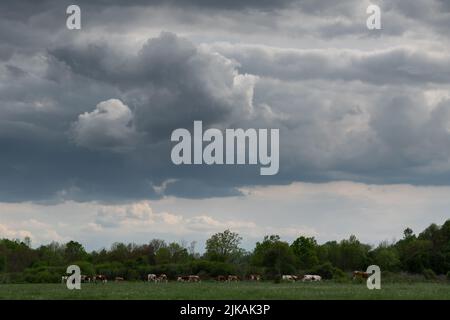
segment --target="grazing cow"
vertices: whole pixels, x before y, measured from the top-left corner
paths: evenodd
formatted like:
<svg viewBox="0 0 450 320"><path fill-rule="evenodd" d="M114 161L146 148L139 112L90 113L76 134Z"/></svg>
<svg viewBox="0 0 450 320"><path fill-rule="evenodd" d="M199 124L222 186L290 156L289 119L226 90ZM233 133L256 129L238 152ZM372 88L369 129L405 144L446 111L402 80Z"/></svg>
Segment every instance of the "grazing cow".
<svg viewBox="0 0 450 320"><path fill-rule="evenodd" d="M81 282L86 283L90 283L91 281L91 277L86 275L81 275Z"/></svg>
<svg viewBox="0 0 450 320"><path fill-rule="evenodd" d="M302 279L302 281L321 281L322 279L322 277L318 275L304 275Z"/></svg>
<svg viewBox="0 0 450 320"><path fill-rule="evenodd" d="M225 282L227 279L227 277L223 275L219 275L218 277L217 275L217 281L221 282Z"/></svg>
<svg viewBox="0 0 450 320"><path fill-rule="evenodd" d="M62 276L61 279L61 283L64 284L67 282L68 278L68 276Z"/></svg>
<svg viewBox="0 0 450 320"><path fill-rule="evenodd" d="M94 281L94 283L100 282L105 283L107 283L107 277L104 275L95 275L93 279Z"/></svg>
<svg viewBox="0 0 450 320"><path fill-rule="evenodd" d="M201 281L199 276L195 275L189 275L188 277L188 281L191 282L199 282Z"/></svg>
<svg viewBox="0 0 450 320"><path fill-rule="evenodd" d="M297 281L297 279L298 277L294 275L282 275L282 280L284 281L293 282Z"/></svg>
<svg viewBox="0 0 450 320"><path fill-rule="evenodd" d="M157 275L155 274L148 274L147 277L147 281L149 282L153 281L151 282L157 282Z"/></svg>
<svg viewBox="0 0 450 320"><path fill-rule="evenodd" d="M189 282L189 276L178 276L177 279L178 282Z"/></svg>
<svg viewBox="0 0 450 320"><path fill-rule="evenodd" d="M352 278L353 280L359 278L365 279L369 278L370 274L366 272L362 271L354 271L353 274Z"/></svg>
<svg viewBox="0 0 450 320"><path fill-rule="evenodd" d="M257 274L253 274L249 275L249 280L252 281L260 281L261 279L261 275Z"/></svg>
<svg viewBox="0 0 450 320"><path fill-rule="evenodd" d="M239 277L235 275L229 275L227 281L230 282L232 281L237 282L239 281Z"/></svg>
<svg viewBox="0 0 450 320"><path fill-rule="evenodd" d="M167 283L168 281L167 275L165 274L160 274L159 277L157 277L156 281L159 282L163 282Z"/></svg>
<svg viewBox="0 0 450 320"><path fill-rule="evenodd" d="M124 278L122 277L115 277L115 282L120 282L124 281Z"/></svg>

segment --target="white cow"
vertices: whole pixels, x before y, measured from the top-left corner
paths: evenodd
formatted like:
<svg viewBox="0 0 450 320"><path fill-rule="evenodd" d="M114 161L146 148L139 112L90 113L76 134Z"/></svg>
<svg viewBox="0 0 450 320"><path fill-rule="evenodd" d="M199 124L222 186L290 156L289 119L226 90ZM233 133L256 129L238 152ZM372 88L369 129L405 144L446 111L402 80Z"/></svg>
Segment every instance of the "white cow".
<svg viewBox="0 0 450 320"><path fill-rule="evenodd" d="M293 275L282 275L282 280L284 281L295 282L297 280L297 276Z"/></svg>
<svg viewBox="0 0 450 320"><path fill-rule="evenodd" d="M162 274L160 276L159 274L159 278L158 276L156 280L158 282L163 282L167 283L168 281L167 275L166 274Z"/></svg>
<svg viewBox="0 0 450 320"><path fill-rule="evenodd" d="M318 275L304 275L302 279L302 281L321 281L322 279L322 277Z"/></svg>
<svg viewBox="0 0 450 320"><path fill-rule="evenodd" d="M148 274L147 277L147 281L150 282L150 281L157 282L158 278L156 274Z"/></svg>
<svg viewBox="0 0 450 320"><path fill-rule="evenodd" d="M199 276L195 275L189 275L188 278L188 282L201 282L201 280Z"/></svg>

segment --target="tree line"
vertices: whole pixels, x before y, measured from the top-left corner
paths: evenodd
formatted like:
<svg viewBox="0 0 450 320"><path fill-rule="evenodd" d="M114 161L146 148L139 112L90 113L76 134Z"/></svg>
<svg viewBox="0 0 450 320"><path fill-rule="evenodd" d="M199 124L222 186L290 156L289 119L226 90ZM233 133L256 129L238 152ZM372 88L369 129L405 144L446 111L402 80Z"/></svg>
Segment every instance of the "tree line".
<svg viewBox="0 0 450 320"><path fill-rule="evenodd" d="M108 249L87 252L81 243L72 241L62 244L55 242L32 249L30 239L0 240L0 283L43 282L59 282L68 265L75 264L80 266L83 274L89 275L102 274L113 280L117 276L130 281L144 280L149 273L164 273L172 279L180 275L193 274L205 279L232 274L244 278L250 274L261 274L264 279L280 279L282 274L319 274L325 279L348 279L348 272L366 269L368 265L374 264L379 266L383 272L420 274L430 280L440 275L446 275L450 280L450 219L440 226L432 224L417 235L409 228L404 230L403 238L392 243L384 242L375 247L362 243L353 235L346 239L318 244L314 237L300 236L291 243L284 241L277 235L268 235L256 244L253 250L248 251L241 248L242 236L229 230L212 235L206 242L205 253L199 254L195 249L195 243L169 243L160 239L153 239L146 244L122 243L115 243Z"/></svg>

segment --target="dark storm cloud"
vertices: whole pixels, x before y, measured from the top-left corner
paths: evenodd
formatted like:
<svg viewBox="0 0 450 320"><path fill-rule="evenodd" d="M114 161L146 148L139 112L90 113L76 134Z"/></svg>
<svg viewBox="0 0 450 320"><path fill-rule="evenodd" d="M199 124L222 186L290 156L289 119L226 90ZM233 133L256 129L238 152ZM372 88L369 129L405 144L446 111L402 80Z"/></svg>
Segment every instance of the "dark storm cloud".
<svg viewBox="0 0 450 320"><path fill-rule="evenodd" d="M67 8L68 5L74 4L91 8L97 8L97 11L117 6L122 7L139 6L137 7L158 6L193 7L211 9L222 9L239 10L248 8L251 9L261 9L266 10L283 8L299 1L292 0L247 0L243 1L239 0L229 0L225 1L217 0L131 0L126 2L118 0L98 0L94 1L86 0L80 0L76 1L64 0L60 1L54 0L43 0L39 1L29 0L23 0L19 1L13 0L6 0L1 2L0 7L0 17L11 19L26 19L32 16L62 8ZM308 8L311 4L307 4Z"/></svg>
<svg viewBox="0 0 450 320"><path fill-rule="evenodd" d="M69 199L80 201L94 200L115 201L126 199L154 198L155 194L149 182L142 178L142 172L137 172L126 158L113 154L95 153L70 146L66 141L48 141L36 135L40 132L21 127L16 124L13 128L2 122L1 124L4 129L9 131L9 137L2 132L0 143L2 154L0 162L1 173L0 188L0 201L4 202L17 201L58 201ZM18 138L10 135L18 133L29 134L26 138ZM116 196L120 194L120 199ZM36 138L32 138L33 134Z"/></svg>
<svg viewBox="0 0 450 320"><path fill-rule="evenodd" d="M160 37L148 41L136 55L120 56L104 46L94 45L79 49L73 48L58 49L50 52L52 56L67 64L75 74L94 79L98 81L117 86L122 91L121 95L127 105L134 108L134 124L137 131L145 132L150 140L166 139L175 128L191 126L194 120L202 119L205 125L225 122L228 117L244 117L252 111L251 92L255 78L249 75L238 75L233 64L221 56L203 52L198 49L190 42L169 33L162 33Z"/></svg>
<svg viewBox="0 0 450 320"><path fill-rule="evenodd" d="M345 179L364 182L383 183L448 184L450 173L450 101L445 94L432 103L427 100L427 91L447 91L450 80L449 57L444 53L436 54L420 47L367 50L284 50L230 44L201 46L186 38L167 31L151 38L138 48L113 41L96 29L113 16L125 25L132 24L132 17L116 9L125 2L81 1L87 34L64 31L66 2L6 1L0 3L0 201L56 201L70 199L78 201L117 201L156 198L166 195L194 198L239 195L237 188L249 185L280 184L296 181L325 181ZM258 167L176 167L170 161L170 133L177 128L192 129L193 120L203 120L205 127L280 128L281 167L278 176L260 177ZM276 38L271 27L280 27L280 12L288 7L314 21L308 27L318 37L367 36L363 21L344 22L342 30L331 17L365 17L361 2L351 1L193 1L131 1L126 5L166 7L184 6L183 10L198 17L218 12L230 21L217 20L216 30L240 23L235 13L243 12L250 18L241 34L249 33L254 28L252 15L256 11L271 11L267 22L259 18L254 20L268 28L267 38ZM435 0L428 8L422 1L409 8L403 0L384 5L388 15L413 20L420 26L443 33L448 8L444 2ZM403 34L405 30L400 22L386 32L392 35Z"/></svg>
<svg viewBox="0 0 450 320"><path fill-rule="evenodd" d="M194 119L203 119L205 124L222 123L230 116L241 117L252 111L251 94L254 78L248 75L239 75L230 61L219 55L199 51L191 42L164 32L160 37L150 40L140 51L127 57L129 64L121 66L122 58L104 45L89 46L76 50L63 49L50 51L50 55L38 57L39 66L26 72L18 66L5 65L5 79L12 80L2 85L1 111L4 121L1 132L0 147L3 151L3 179L0 187L1 201L18 201L22 199L55 201L64 199L87 200L110 200L149 198L159 197L154 188L172 176L190 178L197 187L186 193L183 182L174 182L169 189L172 194L199 197L238 194L233 189L240 182L228 180L212 186L193 170L176 170L170 160L170 132L179 127L191 127Z"/></svg>
<svg viewBox="0 0 450 320"><path fill-rule="evenodd" d="M213 48L226 56L240 62L240 72L247 73L284 80L296 81L318 79L352 81L361 81L379 85L386 84L408 84L421 86L425 83L439 83L446 84L450 82L450 55L432 55L422 51L417 51L400 48L363 53L359 51L333 50L272 50L268 48L229 46L222 46L218 45Z"/></svg>
<svg viewBox="0 0 450 320"><path fill-rule="evenodd" d="M24 33L21 37L13 37L15 33L26 25L33 25L50 32L60 25L65 25L65 9L72 4L78 4L82 9L85 26L90 27L115 22L125 25L133 25L133 18L127 8L178 8L187 12L197 14L200 21L205 16L218 13L217 17L227 17L228 13L239 12L247 12L251 24L253 12L266 12L270 15L270 19L258 19L254 21L254 28L262 26L272 27L280 22L276 17L286 18L278 15L281 10L289 10L301 14L305 17L316 19L304 21L308 26L298 27L298 33L305 29L324 38L349 35L372 36L364 27L364 23L367 16L365 11L368 5L372 3L381 6L383 17L383 34L401 34L411 29L417 29L423 26L431 28L437 31L443 36L448 37L448 32L445 28L449 26L448 16L450 12L447 0L419 0L415 1L403 0L384 1L380 0L367 1L353 0L342 0L338 1L326 0L319 1L311 0L248 0L244 1L234 0L223 1L219 0L146 0L119 1L99 0L95 1L81 0L75 2L68 0L59 1L53 0L34 1L30 0L15 1L9 0L0 2L0 16L5 23L0 30L7 30L7 34L12 35L11 40L23 42ZM215 19L215 27L220 26L222 19ZM43 38L29 37L28 41L38 41ZM237 20L234 23L243 24L248 23ZM191 17L191 23L196 23L196 19ZM30 29L27 33L31 35L34 29ZM177 15L177 19L183 19L181 15ZM298 25L302 26L302 21L297 21ZM243 18L238 16L231 19L239 19ZM250 32L243 28L242 32Z"/></svg>
<svg viewBox="0 0 450 320"><path fill-rule="evenodd" d="M255 105L241 104L245 97L238 87L238 98L231 105L213 96L222 97L234 87L228 85L235 76L225 60L209 60L213 57L201 52L190 43L171 34L166 33L148 42L137 55L125 59L129 64L122 65L123 56L116 58L110 49L102 50L103 54L97 54L88 49L81 50L69 59L65 59L64 49L54 51L55 56L68 63L72 71L121 87L124 103L134 106L135 129L146 134L150 141L162 139L177 127L191 128L193 120L202 119L208 124L281 128L284 166L272 182L282 182L304 178L309 180L346 179L375 182L402 182L409 181L429 183L434 180L419 174L422 166L430 165L434 161L446 161L450 150L441 146L448 146L446 127L430 122L420 125L404 123L409 119L433 118L433 114L424 107L426 102L418 91L406 90L403 96L396 87L391 91L373 89L372 85L394 84L404 86L409 83L415 86L435 82L444 84L449 81L447 72L442 72L448 65L444 59L399 49L373 53L309 51L267 52L255 49L230 51L222 50L223 54L239 61L241 72L293 82L317 80L327 81L319 86L317 96L310 87L304 92L296 90L292 97L277 86L272 85L260 92L260 82L255 82ZM237 186L244 181L232 181L224 170L218 169L211 173L203 168L191 169L184 173L173 171L187 179L209 176L231 186ZM328 81L359 81L366 84L365 89L358 89L326 88ZM183 181L174 182L166 191L193 197L192 191L186 192ZM258 183L249 171L243 170L241 177L245 177L245 183ZM437 147L427 143L438 137L444 144ZM253 91L253 84L249 82L242 92ZM119 66L115 71L107 69L109 64ZM213 81L220 81L212 89L208 84ZM163 98L153 92L165 91ZM110 72L112 71L124 76L120 79ZM83 61L89 61L89 67L83 66ZM396 116L402 105L404 112ZM333 101L333 110L329 105L327 101ZM300 150L295 150L295 145L302 145ZM349 131L349 127L356 127L355 131ZM355 100L355 93L362 96ZM264 103L268 104L268 109L264 109ZM136 95L142 99L133 100ZM428 127L435 127L432 133ZM426 150L426 157L420 153ZM197 187L194 193L203 189ZM417 96L412 99L406 95Z"/></svg>

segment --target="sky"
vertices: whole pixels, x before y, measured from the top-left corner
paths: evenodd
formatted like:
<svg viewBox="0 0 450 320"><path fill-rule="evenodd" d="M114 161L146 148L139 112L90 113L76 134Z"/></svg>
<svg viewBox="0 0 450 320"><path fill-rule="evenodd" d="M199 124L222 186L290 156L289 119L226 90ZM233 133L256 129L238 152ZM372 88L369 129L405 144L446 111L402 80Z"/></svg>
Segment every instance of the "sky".
<svg viewBox="0 0 450 320"><path fill-rule="evenodd" d="M278 234L288 242L301 235L313 236L321 242L346 238L353 234L369 244L399 239L407 226L419 232L431 223L441 224L450 217L450 4L447 0L338 1L286 0L209 1L205 0L105 1L5 1L0 2L0 237L15 238L31 237L34 246L54 241L78 240L91 250L106 247L116 241L144 243L154 238L183 242L197 241L200 249L210 235L228 228L241 234L244 247L249 249L267 234ZM175 166L171 160L171 133L178 128L192 129L194 120L202 120L204 128L255 128L280 129L280 167L277 175L261 176L257 165L216 166ZM73 3L81 8L81 30L68 30L66 8ZM380 6L382 30L369 30L366 25L368 5Z"/></svg>

